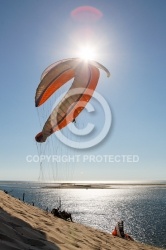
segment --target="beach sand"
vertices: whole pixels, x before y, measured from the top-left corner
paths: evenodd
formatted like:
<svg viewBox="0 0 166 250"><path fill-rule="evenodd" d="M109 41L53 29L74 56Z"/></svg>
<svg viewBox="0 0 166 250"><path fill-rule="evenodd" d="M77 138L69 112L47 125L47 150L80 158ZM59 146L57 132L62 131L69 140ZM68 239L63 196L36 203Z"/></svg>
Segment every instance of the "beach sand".
<svg viewBox="0 0 166 250"><path fill-rule="evenodd" d="M60 249L65 250L74 250L78 249L89 250L133 250L157 250L162 248L158 248L133 241L128 241L111 235L111 234L94 229L77 223L68 222L55 217L51 214L36 207L25 203L4 193L3 191L0 191L0 250L48 250L56 250Z"/></svg>

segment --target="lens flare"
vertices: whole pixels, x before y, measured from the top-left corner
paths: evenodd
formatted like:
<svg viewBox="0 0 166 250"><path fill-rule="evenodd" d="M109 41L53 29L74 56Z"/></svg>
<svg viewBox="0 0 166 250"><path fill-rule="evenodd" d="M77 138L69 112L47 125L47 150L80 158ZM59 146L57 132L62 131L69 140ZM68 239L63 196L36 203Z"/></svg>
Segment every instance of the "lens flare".
<svg viewBox="0 0 166 250"><path fill-rule="evenodd" d="M102 12L98 9L92 6L82 6L78 7L71 12L71 16L73 20L80 22L95 22L99 20L103 16Z"/></svg>

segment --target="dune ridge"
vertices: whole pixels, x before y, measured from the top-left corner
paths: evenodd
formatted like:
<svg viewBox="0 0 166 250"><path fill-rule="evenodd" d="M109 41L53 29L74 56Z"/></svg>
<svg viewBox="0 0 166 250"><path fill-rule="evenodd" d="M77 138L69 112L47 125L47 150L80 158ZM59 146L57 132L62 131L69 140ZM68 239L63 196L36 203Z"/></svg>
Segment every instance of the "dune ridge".
<svg viewBox="0 0 166 250"><path fill-rule="evenodd" d="M38 250L36 249L45 250L74 250L78 249L87 250L157 250L162 249L136 242L129 241L115 237L108 233L98 230L76 223L68 222L55 217L51 214L36 207L23 202L1 191L0 192L0 250Z"/></svg>

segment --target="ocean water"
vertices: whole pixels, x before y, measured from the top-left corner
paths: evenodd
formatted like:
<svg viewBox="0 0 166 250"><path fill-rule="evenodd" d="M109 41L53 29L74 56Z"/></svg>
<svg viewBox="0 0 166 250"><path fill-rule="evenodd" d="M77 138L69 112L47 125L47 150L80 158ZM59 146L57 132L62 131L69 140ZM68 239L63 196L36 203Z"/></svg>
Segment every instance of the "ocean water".
<svg viewBox="0 0 166 250"><path fill-rule="evenodd" d="M158 186L146 186L148 187L140 186L139 187L131 186L126 187L120 186L115 189L45 189L41 188L47 184L45 184L26 182L8 182L0 181L0 190L6 190L13 196L22 200L23 194L25 192L25 202L32 204L33 201L35 205L45 210L48 206L49 212L53 208L58 206L59 202L59 199L61 199L62 208L71 213L74 221L111 233L117 221L121 219L124 220L125 232L129 233L135 240L148 244L160 247L166 250L166 188Z"/></svg>

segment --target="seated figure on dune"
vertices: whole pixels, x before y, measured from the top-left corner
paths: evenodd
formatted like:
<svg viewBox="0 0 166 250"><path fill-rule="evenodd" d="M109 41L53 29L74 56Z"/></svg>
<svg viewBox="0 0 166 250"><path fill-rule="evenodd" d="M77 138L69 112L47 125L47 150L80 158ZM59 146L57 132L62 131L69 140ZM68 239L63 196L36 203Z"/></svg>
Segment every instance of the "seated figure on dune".
<svg viewBox="0 0 166 250"><path fill-rule="evenodd" d="M116 224L115 228L112 233L113 236L117 236L124 239L129 240L135 241L134 240L131 236L127 235L129 234L124 233L124 224L122 220L120 221Z"/></svg>
<svg viewBox="0 0 166 250"><path fill-rule="evenodd" d="M51 212L54 216L58 217L65 220L71 220L69 221L73 222L72 218L71 213L66 212L65 210L61 211L60 208L60 207L56 208L53 208Z"/></svg>

